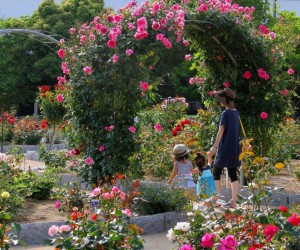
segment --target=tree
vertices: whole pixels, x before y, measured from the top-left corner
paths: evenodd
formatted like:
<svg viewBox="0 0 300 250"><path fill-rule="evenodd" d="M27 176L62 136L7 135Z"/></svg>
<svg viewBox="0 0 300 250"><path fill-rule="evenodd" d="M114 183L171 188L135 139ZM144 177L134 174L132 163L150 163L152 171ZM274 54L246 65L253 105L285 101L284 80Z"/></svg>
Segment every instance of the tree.
<svg viewBox="0 0 300 250"><path fill-rule="evenodd" d="M50 44L42 39L37 37L29 37L16 34L11 34L0 37L0 47L1 51L0 66L0 82L3 89L2 93L9 93L8 101L3 101L9 109L13 104L17 107L21 104L25 104L29 102L34 102L38 92L37 87L41 85L52 85L57 83L56 77L61 73L60 66L61 60L57 55L58 46L54 44ZM40 5L33 15L14 19L12 18L4 20L0 20L0 28L20 28L40 30L49 34L53 34L56 39L64 38L69 39L68 29L77 23L81 23L93 20L95 16L100 14L104 7L103 0L69 0L63 1L61 5L56 4L54 0L45 0ZM20 91L23 91L20 97Z"/></svg>

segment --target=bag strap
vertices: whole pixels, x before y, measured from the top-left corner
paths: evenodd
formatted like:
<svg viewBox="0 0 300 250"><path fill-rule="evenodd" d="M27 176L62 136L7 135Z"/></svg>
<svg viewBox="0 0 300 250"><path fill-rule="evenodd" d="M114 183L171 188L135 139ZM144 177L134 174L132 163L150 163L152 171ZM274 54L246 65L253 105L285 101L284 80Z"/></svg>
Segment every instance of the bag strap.
<svg viewBox="0 0 300 250"><path fill-rule="evenodd" d="M246 139L246 135L244 127L241 120L240 116L239 115L239 119L242 130L245 140Z"/></svg>

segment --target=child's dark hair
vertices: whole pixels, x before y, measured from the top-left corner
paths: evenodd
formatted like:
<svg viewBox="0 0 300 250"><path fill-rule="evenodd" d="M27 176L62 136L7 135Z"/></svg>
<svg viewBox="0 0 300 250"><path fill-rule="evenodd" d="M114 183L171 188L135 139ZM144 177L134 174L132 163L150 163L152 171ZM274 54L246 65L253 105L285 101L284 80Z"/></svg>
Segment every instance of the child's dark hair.
<svg viewBox="0 0 300 250"><path fill-rule="evenodd" d="M194 156L194 161L196 165L198 168L199 169L203 168L207 163L206 157L200 153L196 153Z"/></svg>
<svg viewBox="0 0 300 250"><path fill-rule="evenodd" d="M177 156L174 157L176 161L180 161L184 160L189 159L189 154L188 153L182 156L176 157Z"/></svg>

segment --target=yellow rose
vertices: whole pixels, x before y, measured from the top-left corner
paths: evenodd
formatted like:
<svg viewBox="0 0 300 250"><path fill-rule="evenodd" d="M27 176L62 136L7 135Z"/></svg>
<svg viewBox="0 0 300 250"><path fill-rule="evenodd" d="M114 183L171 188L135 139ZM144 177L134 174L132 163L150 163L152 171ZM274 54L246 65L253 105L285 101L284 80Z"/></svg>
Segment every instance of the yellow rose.
<svg viewBox="0 0 300 250"><path fill-rule="evenodd" d="M285 165L282 163L280 162L275 164L275 168L279 170L283 169Z"/></svg>
<svg viewBox="0 0 300 250"><path fill-rule="evenodd" d="M259 163L260 164L264 164L265 161L264 160L262 157L255 157L252 163L254 164L254 165Z"/></svg>
<svg viewBox="0 0 300 250"><path fill-rule="evenodd" d="M9 198L10 196L10 194L6 191L5 191L1 193L1 197L5 198Z"/></svg>

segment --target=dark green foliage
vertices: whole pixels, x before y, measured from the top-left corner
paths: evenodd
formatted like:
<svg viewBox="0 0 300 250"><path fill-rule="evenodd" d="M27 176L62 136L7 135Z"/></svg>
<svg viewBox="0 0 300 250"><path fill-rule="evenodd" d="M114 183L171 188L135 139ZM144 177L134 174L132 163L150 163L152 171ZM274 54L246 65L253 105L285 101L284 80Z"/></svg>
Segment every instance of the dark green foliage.
<svg viewBox="0 0 300 250"><path fill-rule="evenodd" d="M137 199L136 206L136 210L139 215L148 215L161 213L174 211L179 212L184 209L188 202L186 195L186 191L182 189L173 189L165 185L157 183L150 184L142 184L139 188L141 194Z"/></svg>

